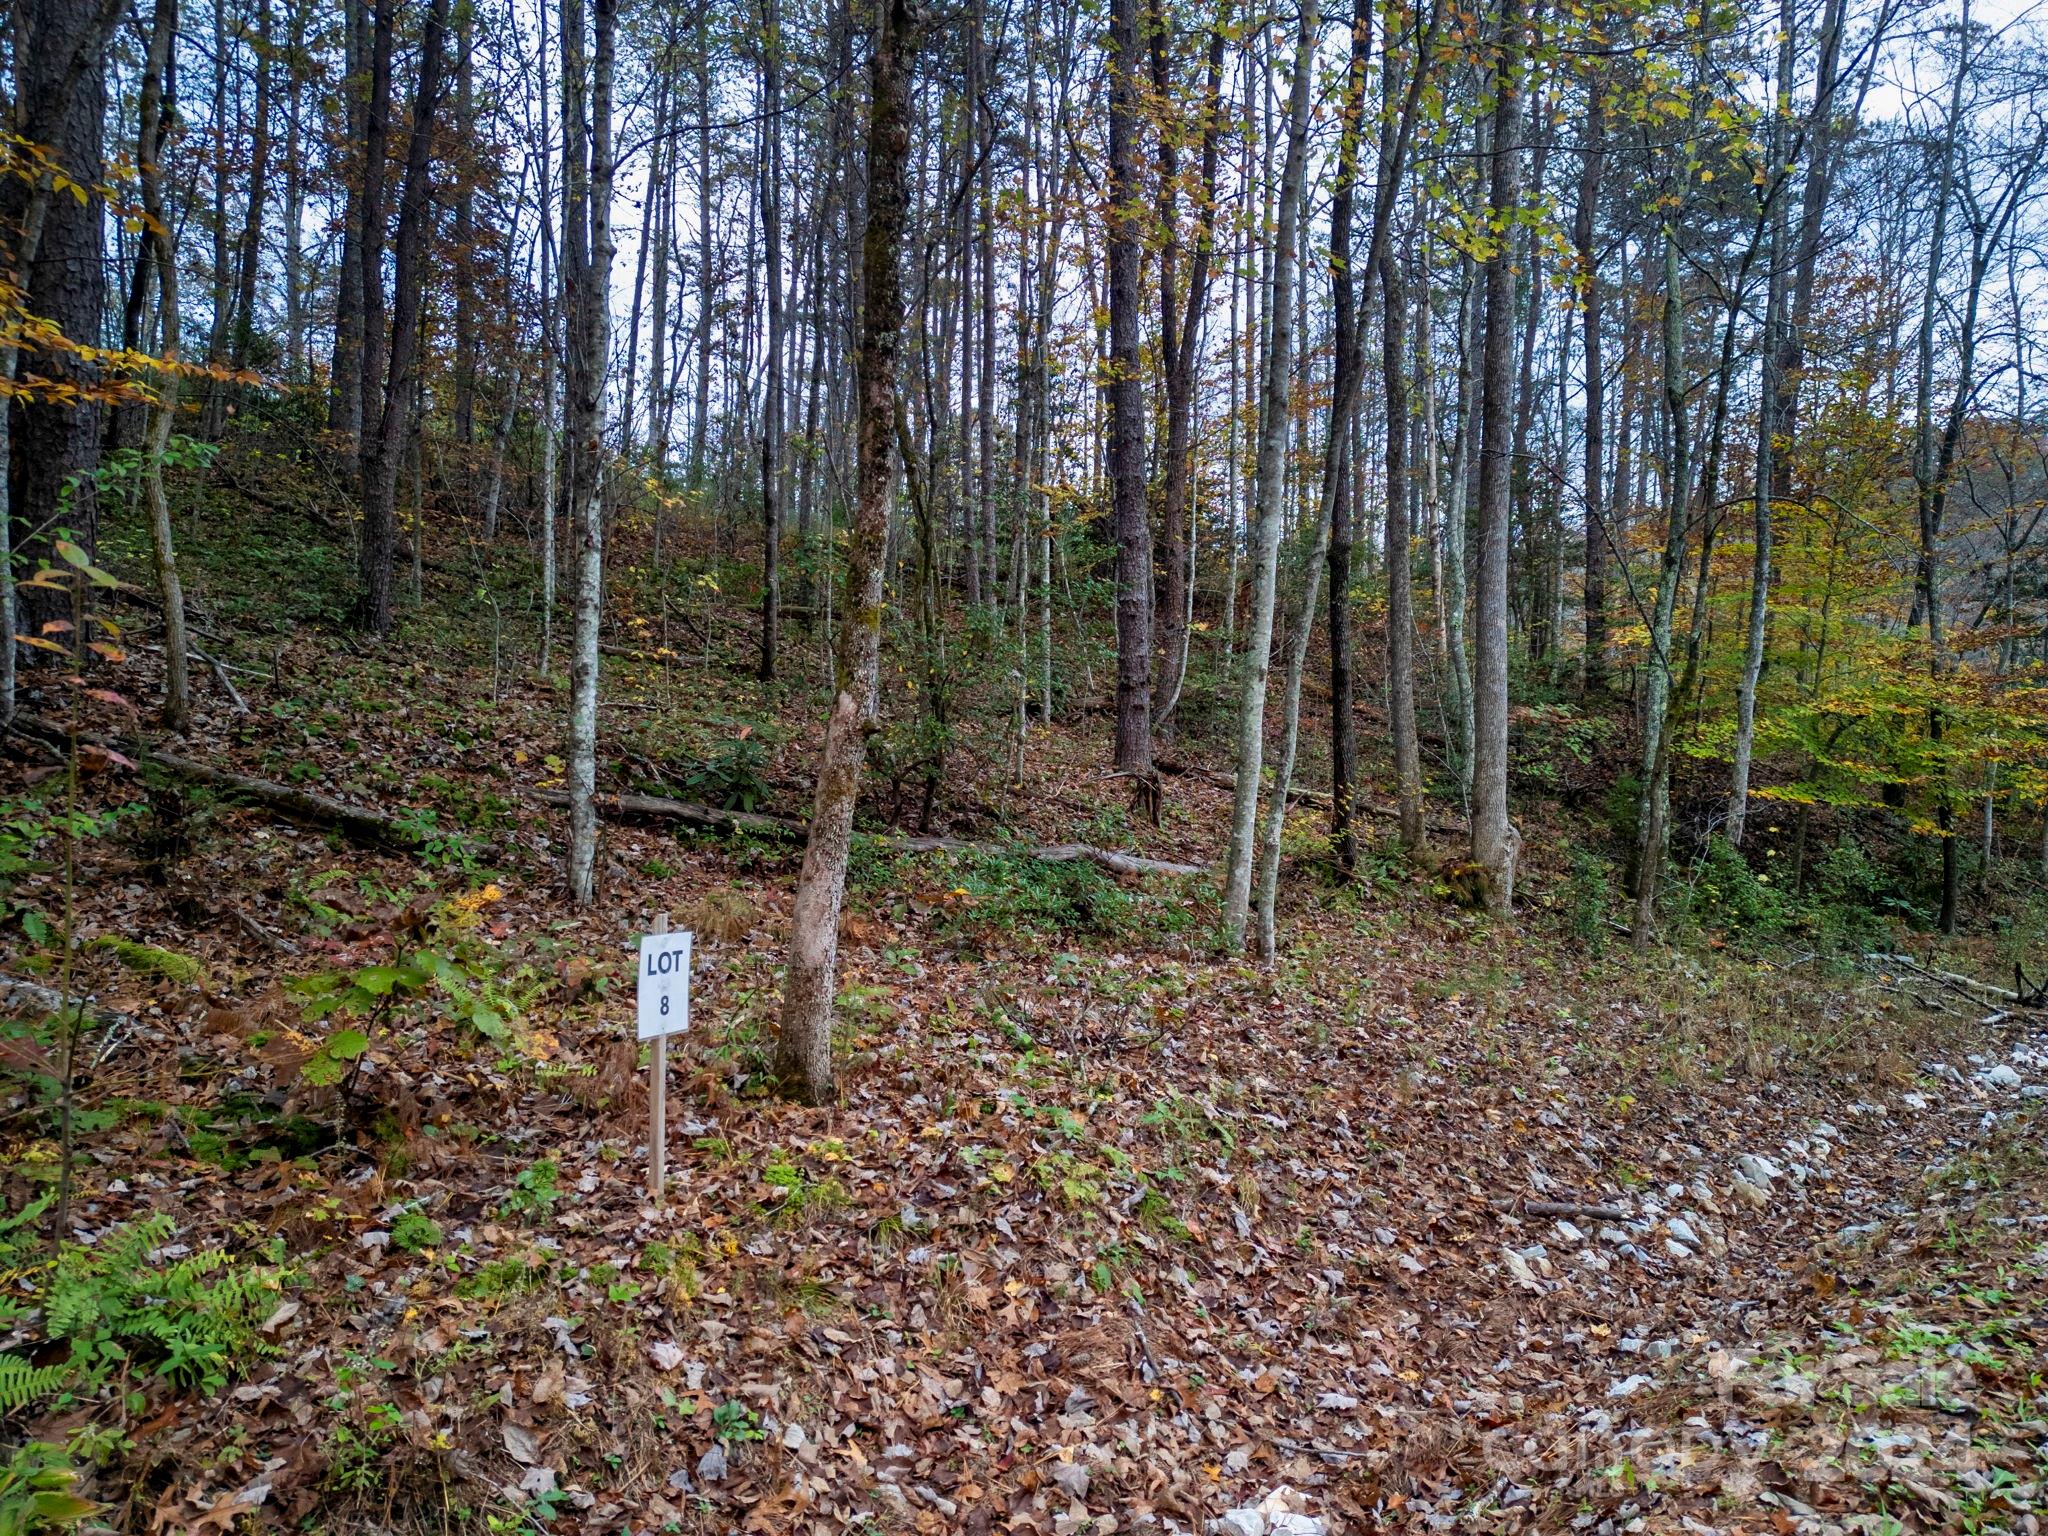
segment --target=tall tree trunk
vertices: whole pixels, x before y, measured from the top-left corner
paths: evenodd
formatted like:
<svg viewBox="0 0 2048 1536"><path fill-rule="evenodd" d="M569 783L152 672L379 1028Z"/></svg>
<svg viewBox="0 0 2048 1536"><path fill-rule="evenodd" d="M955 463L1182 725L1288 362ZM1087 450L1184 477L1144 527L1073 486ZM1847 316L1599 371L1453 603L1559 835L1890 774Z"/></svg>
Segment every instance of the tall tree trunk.
<svg viewBox="0 0 2048 1536"><path fill-rule="evenodd" d="M1481 282L1478 267L1469 252L1460 256L1462 279L1458 312L1459 363L1456 378L1458 423L1453 444L1443 534L1445 642L1449 664L1447 679L1456 737L1456 764L1462 796L1469 808L1472 786L1473 742L1473 681L1468 641L1468 516L1477 438Z"/></svg>
<svg viewBox="0 0 2048 1536"><path fill-rule="evenodd" d="M1330 262L1333 320L1333 406L1325 455L1325 479L1335 490L1330 512L1328 640L1330 657L1332 841L1341 878L1349 880L1356 865L1356 840L1352 816L1357 754L1351 636L1353 528L1353 477L1346 472L1351 413L1340 406L1355 396L1355 378L1362 369L1353 267L1352 226L1360 131L1370 50L1371 0L1360 0L1354 7L1342 109L1342 124L1330 219Z"/></svg>
<svg viewBox="0 0 2048 1536"><path fill-rule="evenodd" d="M1210 29L1202 109L1202 141L1195 244L1184 302L1176 306L1175 293L1178 250L1175 184L1178 174L1173 127L1161 131L1159 152L1160 216L1167 243L1161 254L1161 347L1166 399L1166 439L1162 477L1163 578L1161 588L1160 668L1151 722L1156 733L1164 731L1178 703L1187 666L1192 559L1191 450L1194 409L1213 261L1216 197L1222 123L1220 107L1221 79L1234 0L1221 0ZM1153 0L1152 64L1155 91L1164 104L1170 88L1167 23L1162 0Z"/></svg>
<svg viewBox="0 0 2048 1536"><path fill-rule="evenodd" d="M1137 0L1109 0L1109 204L1105 237L1110 335L1107 372L1108 466L1112 500L1112 532L1116 547L1116 617L1117 663L1114 766L1134 782L1140 806L1155 820L1158 814L1158 783L1152 761L1153 550L1146 490L1143 383L1139 336L1139 272L1145 220L1136 160L1140 110Z"/></svg>
<svg viewBox="0 0 2048 1536"><path fill-rule="evenodd" d="M153 26L140 89L137 165L145 222L143 250L153 252L160 297L162 370L156 400L151 404L144 434L144 483L149 509L153 558L164 620L165 699L162 718L165 728L180 735L189 727L191 711L187 633L182 588L175 556L172 519L163 481L163 460L175 421L181 382L179 369L180 329L177 265L162 193L161 159L176 113L169 75L177 22L177 0L155 0Z"/></svg>
<svg viewBox="0 0 2048 1536"><path fill-rule="evenodd" d="M455 21L457 54L455 90L455 192L452 277L454 290L454 371L451 427L457 447L466 449L473 443L477 366L475 214L475 183L480 168L476 163L474 64L475 32L475 0L458 0Z"/></svg>
<svg viewBox="0 0 2048 1536"><path fill-rule="evenodd" d="M1511 912L1520 836L1509 820L1507 803L1508 655L1508 575L1511 511L1514 279L1510 236L1504 233L1485 263L1485 315L1481 377L1478 603L1474 658L1471 854L1486 873L1485 904L1496 914ZM1520 197L1521 76L1524 20L1522 0L1502 0L1496 50L1491 152L1490 229L1511 231Z"/></svg>
<svg viewBox="0 0 2048 1536"><path fill-rule="evenodd" d="M363 536L359 604L359 619L366 632L381 636L389 633L393 623L392 582L396 540L396 486L413 424L424 278L425 248L433 201L431 152L450 0L434 0L423 31L418 77L396 233L389 371L378 429L368 443L371 455L362 484Z"/></svg>
<svg viewBox="0 0 2048 1536"><path fill-rule="evenodd" d="M1420 760L1415 713L1411 539L1408 512L1410 495L1408 449L1410 435L1405 324L1407 302L1397 257L1388 247L1382 251L1383 327L1383 373L1386 401L1385 557L1388 598L1386 650L1388 671L1387 692L1395 771L1395 785L1401 841L1410 849L1419 848L1425 841Z"/></svg>
<svg viewBox="0 0 2048 1536"><path fill-rule="evenodd" d="M714 265L713 192L711 145L710 55L709 6L698 12L698 46L695 60L698 120L697 165L698 278L695 389L689 480L692 489L701 489L705 470L710 400L713 313L719 288Z"/></svg>
<svg viewBox="0 0 2048 1536"><path fill-rule="evenodd" d="M1685 320L1681 260L1674 215L1663 226L1664 276L1661 368L1665 431L1668 439L1664 482L1666 530L1651 621L1646 672L1643 757L1636 846L1635 918L1631 931L1634 947L1646 947L1655 932L1655 900L1666 833L1669 761L1669 710L1673 679L1671 655L1676 601L1682 580L1691 497L1690 440L1685 362Z"/></svg>
<svg viewBox="0 0 2048 1536"><path fill-rule="evenodd" d="M271 55L272 10L269 0L257 0L252 52L255 86L250 139L250 157L243 226L237 260L237 280L230 359L236 369L249 368L257 324L256 297L262 254L264 217L268 186L274 70Z"/></svg>
<svg viewBox="0 0 2048 1536"><path fill-rule="evenodd" d="M345 166L342 244L336 282L335 333L330 362L328 431L347 437L352 452L357 452L361 434L364 324L362 239L364 230L366 181L359 167L353 175ZM344 0L345 70L343 89L345 126L350 147L367 144L367 109L370 42L367 0Z"/></svg>
<svg viewBox="0 0 2048 1536"><path fill-rule="evenodd" d="M285 182L283 205L283 269L281 274L286 326L285 351L287 376L295 385L307 383L306 333L307 329L303 229L307 174L303 156L306 73L305 35L309 0L288 0L290 17L287 46L286 135L283 171Z"/></svg>
<svg viewBox="0 0 2048 1536"><path fill-rule="evenodd" d="M763 582L759 676L765 681L774 679L779 638L782 453L784 410L783 362L785 347L782 278L782 217L781 110L783 66L779 0L762 0L762 71L765 149L760 190L765 241L765 288L767 312L766 360L761 454Z"/></svg>
<svg viewBox="0 0 2048 1536"><path fill-rule="evenodd" d="M56 193L49 171L0 180L0 227L13 237L0 268L24 294L26 309L57 326L65 336L99 344L105 312L104 203L96 189L103 184L103 101L106 49L119 7L108 0L28 0L17 12L12 129L21 139L50 151L53 165L81 191ZM0 513L8 528L0 552L8 567L0 583L0 605L6 606L5 657L0 662L0 715L13 715L16 649L13 606L21 604L22 633L39 637L46 622L70 620L71 594L13 585L14 564L34 570L42 559L56 563L50 539L58 526L90 554L97 549L98 507L94 479L103 439L101 407L91 398L101 379L97 361L54 348L34 353L34 371L55 388L0 404L9 421L0 431L0 465L9 480ZM14 342L0 352L0 382L13 383L19 358ZM16 543L17 523L29 536Z"/></svg>
<svg viewBox="0 0 2048 1536"><path fill-rule="evenodd" d="M362 321L359 460L366 494L374 458L379 452L380 424L391 403L385 394L387 343L383 269L386 229L385 181L390 131L393 55L393 10L396 0L370 0L369 88L365 114L360 282ZM367 556L370 530L363 534Z"/></svg>
<svg viewBox="0 0 2048 1536"><path fill-rule="evenodd" d="M1772 199L1766 273L1766 301L1761 340L1758 422L1753 497L1754 546L1750 603L1743 661L1737 687L1737 723L1725 835L1730 844L1740 848L1744 838L1754 736L1756 694L1763 667L1771 576L1776 460L1785 436L1785 382L1779 370L1784 357L1782 330L1788 182L1792 168L1787 162L1787 116L1792 85L1795 21L1792 0L1780 0L1776 101L1767 130L1770 176L1765 195Z"/></svg>
<svg viewBox="0 0 2048 1536"><path fill-rule="evenodd" d="M1283 523L1283 457L1288 433L1294 297L1305 170L1307 129L1319 20L1316 0L1304 0L1300 14L1300 33L1291 86L1276 236L1270 251L1272 276L1266 304L1268 337L1258 433L1253 605L1245 635L1231 837L1225 875L1225 945L1232 954L1243 951L1251 905L1257 810L1263 768L1265 713L1277 597L1278 555Z"/></svg>
<svg viewBox="0 0 2048 1536"><path fill-rule="evenodd" d="M1605 166L1606 86L1603 74L1589 76L1581 169L1573 229L1580 290L1584 367L1583 480L1584 652L1582 660L1582 693L1590 699L1607 691L1608 620L1606 601L1607 538L1603 496L1605 485L1605 387L1603 341L1603 300L1595 238L1597 207Z"/></svg>
<svg viewBox="0 0 2048 1536"><path fill-rule="evenodd" d="M570 456L574 488L572 535L576 552L575 624L570 667L570 712L565 756L570 804L569 893L574 904L587 905L595 898L597 839L595 794L605 518L602 409L610 339L609 308L613 244L611 206L615 174L612 121L617 0L591 0L592 30L587 99L584 92L582 0L564 0L564 127L573 152L566 161L572 192L567 204L565 273L569 279L569 321L575 332L571 353Z"/></svg>
<svg viewBox="0 0 2048 1536"><path fill-rule="evenodd" d="M837 939L865 739L875 717L885 600L883 552L889 518L896 397L896 357L902 318L900 259L906 216L904 174L909 138L909 78L914 46L911 0L888 0L878 8L871 60L865 232L862 263L861 341L858 356L858 486L848 554L848 602L838 641L835 698L828 720L809 832L793 906L793 927L774 1070L788 1093L808 1103L826 1103L836 1095L830 1043Z"/></svg>
<svg viewBox="0 0 2048 1536"><path fill-rule="evenodd" d="M1937 448L1932 400L1935 319L1939 304L1939 279L1950 254L1945 248L1969 60L1969 0L1962 0L1959 51L1942 145L1917 343L1914 473L1919 530L1915 607L1926 623L1930 675L1938 686L1946 670L1939 570L1943 473ZM1942 846L1943 873L1939 927L1947 935L1956 930L1958 874L1956 840L1946 770L1941 770L1935 786L1936 823ZM1940 743L1945 730L1939 700L1929 708L1929 738Z"/></svg>

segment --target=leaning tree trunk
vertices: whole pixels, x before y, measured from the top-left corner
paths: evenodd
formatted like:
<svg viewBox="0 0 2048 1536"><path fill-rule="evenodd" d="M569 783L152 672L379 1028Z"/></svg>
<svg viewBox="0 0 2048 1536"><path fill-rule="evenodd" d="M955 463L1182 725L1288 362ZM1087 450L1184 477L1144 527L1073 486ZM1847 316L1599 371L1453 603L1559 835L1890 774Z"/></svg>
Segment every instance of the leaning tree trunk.
<svg viewBox="0 0 2048 1536"><path fill-rule="evenodd" d="M914 45L912 0L890 0L878 12L870 66L870 117L867 156L867 217L863 244L860 345L858 355L857 491L847 564L847 608L838 639L835 698L828 720L808 840L793 905L793 928L774 1070L787 1092L806 1103L827 1103L835 1096L831 1035L838 929L866 736L875 718L885 594L883 561L892 481L898 339L902 321L900 258L906 215L904 173L909 137L909 75Z"/></svg>

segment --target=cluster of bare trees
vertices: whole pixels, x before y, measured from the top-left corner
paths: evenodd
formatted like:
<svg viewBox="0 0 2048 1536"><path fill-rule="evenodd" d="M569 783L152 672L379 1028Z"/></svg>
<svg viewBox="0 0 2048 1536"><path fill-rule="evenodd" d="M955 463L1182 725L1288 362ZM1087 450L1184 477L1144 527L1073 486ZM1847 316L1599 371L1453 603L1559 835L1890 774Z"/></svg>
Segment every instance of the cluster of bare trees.
<svg viewBox="0 0 2048 1536"><path fill-rule="evenodd" d="M400 618L399 566L432 539L525 529L536 560L541 667L553 665L559 559L569 554L571 891L594 889L599 668L607 533L645 528L662 572L692 546L747 565L759 677L829 675L833 699L792 969L788 1071L824 1093L833 920L890 607L901 613L943 739L958 661L946 637L971 619L1017 770L1036 723L1073 710L1108 647L1112 767L1155 818L1178 737L1211 733L1232 743L1236 792L1221 885L1227 945L1273 951L1280 851L1303 742L1303 695L1328 683L1332 855L1346 872L1356 856L1361 708L1384 736L1400 839L1419 846L1430 779L1468 810L1473 888L1505 913L1516 888L1511 686L1628 703L1637 756L1631 868L1639 937L1652 931L1678 761L1725 763L1716 827L1742 845L1760 781L1829 786L1876 728L1841 702L1917 669L1922 692L1890 716L1888 801L1913 801L1942 834L1953 925L1960 806L2045 797L2037 732L1981 761L1958 744L1971 708L2021 710L2043 643L2042 438L2030 321L2040 302L2044 75L2034 34L1934 0L1605 0L1587 7L1366 0L1339 14L1221 0L1111 0L1105 22L1065 1L761 0L725 10L683 0L350 0L338 14L295 0L15 0L5 110L16 140L0 198L12 564L34 564L58 527L92 547L104 454L139 444L172 626L178 565L159 477L173 433L216 436L263 390L314 403L326 453L358 497L359 623L382 635ZM114 347L155 403L137 412L98 387ZM166 722L188 715L181 633ZM943 781L943 745L924 764L927 815Z"/></svg>

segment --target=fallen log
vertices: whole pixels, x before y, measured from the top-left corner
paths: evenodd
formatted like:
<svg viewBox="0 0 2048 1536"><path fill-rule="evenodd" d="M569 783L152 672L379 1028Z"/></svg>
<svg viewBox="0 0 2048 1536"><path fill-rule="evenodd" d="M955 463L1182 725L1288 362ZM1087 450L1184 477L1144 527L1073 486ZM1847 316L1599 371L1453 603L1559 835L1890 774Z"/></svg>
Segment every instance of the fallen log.
<svg viewBox="0 0 2048 1536"><path fill-rule="evenodd" d="M2033 1009L2042 1006L2014 991L1963 973L1923 966L1908 956L1901 954L1870 952L1864 955L1866 963L1909 971L1969 996L1974 1001L1981 1001L1980 995L2019 1008Z"/></svg>
<svg viewBox="0 0 2048 1536"><path fill-rule="evenodd" d="M949 852L983 854L1016 854L1047 863L1086 861L1120 875L1162 874L1188 875L1204 873L1205 866L1151 858L1082 844L1003 845L939 836L899 836L892 834L864 834L882 846L910 852ZM664 797L634 794L601 794L597 798L599 813L617 819L644 819L679 822L705 830L723 833L744 832L799 844L807 840L808 824L795 819L754 812L733 811ZM534 789L527 793L546 804L559 807L568 805L567 791Z"/></svg>
<svg viewBox="0 0 2048 1536"><path fill-rule="evenodd" d="M91 733L78 732L78 741L109 751L131 753L180 779L252 802L289 821L338 831L352 841L369 846L410 849L418 844L418 834L388 814L356 806L326 794L229 770L148 746L125 743ZM27 716L16 716L14 728L42 740L60 744L68 740L68 734L49 723Z"/></svg>
<svg viewBox="0 0 2048 1536"><path fill-rule="evenodd" d="M1595 1220L1615 1222L1633 1220L1632 1213L1619 1207L1610 1205L1524 1199L1521 1203L1523 1215L1534 1217Z"/></svg>

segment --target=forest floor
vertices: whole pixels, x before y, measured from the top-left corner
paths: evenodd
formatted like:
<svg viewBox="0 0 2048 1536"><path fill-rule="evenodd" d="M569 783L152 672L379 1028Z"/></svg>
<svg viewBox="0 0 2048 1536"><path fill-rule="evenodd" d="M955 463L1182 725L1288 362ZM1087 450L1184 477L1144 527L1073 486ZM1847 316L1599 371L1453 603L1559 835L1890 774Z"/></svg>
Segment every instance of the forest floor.
<svg viewBox="0 0 2048 1536"><path fill-rule="evenodd" d="M1530 867L1515 922L1468 914L1378 844L1347 891L1292 862L1274 970L1216 958L1212 898L1202 878L1125 879L1005 853L909 854L864 842L843 927L840 1106L792 1108L762 1090L797 855L776 842L608 825L599 904L578 912L560 894L561 815L529 793L557 781L562 690L534 681L527 639L493 648L487 585L451 569L401 642L367 647L293 610L320 582L224 535L195 591L249 712L206 675L190 754L412 817L420 848L383 852L92 760L76 876L77 986L129 1021L87 1036L71 1228L87 1244L159 1211L176 1230L157 1257L217 1248L282 1272L217 1394L134 1380L138 1394L15 1415L15 1431L110 1426L90 1489L117 1530L1191 1531L1285 1483L1336 1531L2038 1532L2048 1476L2048 1018L1988 1010L1920 978L1742 958L1709 942L1642 953L1574 917L1565 811L1524 808ZM745 788L800 816L814 701L673 657L607 659L606 787ZM1133 824L1101 766L1102 719L1033 733L1021 787L1005 784L1003 741L965 739L946 777L942 829L981 839L1088 840L1196 863L1219 857L1229 795L1195 772L1172 779L1163 827ZM669 1199L646 1195L647 1075L631 1040L631 942L663 911L697 934L693 1027L672 1060ZM46 862L12 879L4 971L46 980L65 901L56 840L23 834ZM7 1089L8 1209L57 1176L57 1122L33 1086ZM30 828L63 801L62 753L17 739L0 790ZM119 688L154 697L142 634ZM28 1084L35 1046L16 1041L6 1065ZM1966 947L1941 963L1986 972Z"/></svg>

